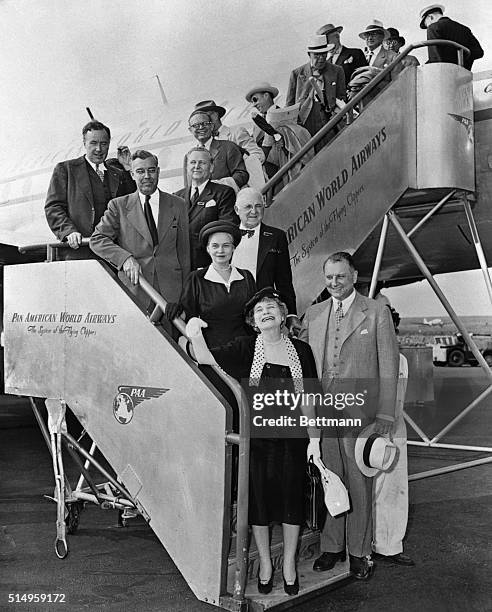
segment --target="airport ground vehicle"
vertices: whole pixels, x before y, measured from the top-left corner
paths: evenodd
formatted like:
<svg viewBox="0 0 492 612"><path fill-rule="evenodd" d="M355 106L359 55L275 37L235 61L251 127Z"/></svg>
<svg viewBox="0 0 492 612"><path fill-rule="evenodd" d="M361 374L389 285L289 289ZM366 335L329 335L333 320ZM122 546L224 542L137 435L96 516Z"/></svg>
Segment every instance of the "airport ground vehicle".
<svg viewBox="0 0 492 612"><path fill-rule="evenodd" d="M254 592L255 552L248 549L247 504L249 429L248 407L242 399L240 389L231 381L241 412L239 431L233 431L231 410L187 356L149 320L98 261L48 261L5 268L5 308L6 390L12 393L44 398L53 421L45 432L52 447L57 486L57 555L66 553L65 505L83 500L139 512L146 518L199 599L232 610L265 609L286 600L279 589L263 599ZM320 153L295 181L276 196L265 220L288 232L295 283L301 313L322 287L321 263L329 251L353 248L362 275L375 280L406 282L425 276L445 301L431 274L476 264L471 243L482 253L476 225L486 236L490 229L491 169L481 164L475 169L475 151L489 151L491 115L474 106L472 74L455 64L436 64L407 69ZM101 471L108 481L99 486L87 473L74 489L63 482L62 443L98 468L91 454L61 428L65 406L69 406L113 468L118 478ZM301 540L300 573L304 572L301 597L349 576L347 565L339 564L332 574L320 576L310 572L318 534L306 533ZM237 526L235 535L230 527L230 488L233 444L239 446ZM482 367L485 361L448 303L444 304ZM284 167L264 188L268 192L289 169ZM325 133L344 120L344 111L326 126ZM347 106L347 113L366 94L365 90ZM155 302L165 308L161 298L146 287ZM475 143L471 129L475 112L476 120ZM322 132L308 144L312 146L324 136ZM281 563L281 549L275 555L275 565ZM431 261L426 267L420 252ZM407 258L400 239L412 256ZM29 252L43 251L39 245ZM416 232L415 244L409 240Z"/></svg>
<svg viewBox="0 0 492 612"><path fill-rule="evenodd" d="M435 336L433 348L433 361L434 365L439 366L447 365L451 367L459 367L466 364L473 365L478 365L477 359L470 350L460 334L451 335ZM489 366L492 366L492 335L477 335L473 334L472 337Z"/></svg>

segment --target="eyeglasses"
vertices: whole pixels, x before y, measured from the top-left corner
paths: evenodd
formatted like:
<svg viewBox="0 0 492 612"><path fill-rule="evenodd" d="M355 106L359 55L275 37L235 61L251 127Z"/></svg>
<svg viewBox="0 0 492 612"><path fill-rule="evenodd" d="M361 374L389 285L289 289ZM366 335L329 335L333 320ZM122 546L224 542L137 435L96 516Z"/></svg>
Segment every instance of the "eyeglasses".
<svg viewBox="0 0 492 612"><path fill-rule="evenodd" d="M189 125L189 129L195 130L196 129L201 129L205 127L212 125L212 122L202 122L198 123L192 124Z"/></svg>
<svg viewBox="0 0 492 612"><path fill-rule="evenodd" d="M259 100L260 99L256 96L252 96L251 100L253 104L257 103Z"/></svg>

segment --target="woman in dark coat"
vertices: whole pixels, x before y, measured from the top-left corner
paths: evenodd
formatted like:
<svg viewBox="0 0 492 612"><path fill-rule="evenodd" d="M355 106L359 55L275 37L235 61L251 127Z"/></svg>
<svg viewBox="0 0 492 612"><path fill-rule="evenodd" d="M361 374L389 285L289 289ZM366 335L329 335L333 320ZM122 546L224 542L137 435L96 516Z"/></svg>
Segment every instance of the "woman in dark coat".
<svg viewBox="0 0 492 612"><path fill-rule="evenodd" d="M188 318L199 317L209 325L203 333L208 346L213 347L225 344L236 337L246 335L251 331L245 323L243 315L244 306L256 291L255 279L248 270L238 269L230 264L234 250L242 238L238 227L228 222L216 221L203 226L198 238L213 260L210 266L191 272L185 284L180 301Z"/></svg>
<svg viewBox="0 0 492 612"><path fill-rule="evenodd" d="M287 594L298 594L299 587L295 557L300 528L304 521L304 487L307 456L319 457L319 429L307 428L310 440L308 445L305 435L307 429L297 428L297 437L287 436L270 438L252 436L250 455L249 522L252 526L260 558L260 566L258 576L258 589L261 594L270 593L273 585L273 569L270 553L269 524L277 522L282 523L284 543L283 567L284 589ZM197 318L190 319L187 326L187 334L191 341L198 362L213 365L218 365L235 378L246 383L249 392L254 387L254 393L274 393L278 390L293 393L300 393L314 390L312 384L317 382L317 373L313 354L308 344L295 339L290 339L283 335L281 330L287 313L287 308L276 291L270 287L261 290L245 305L246 319L259 334L255 337L240 337L223 346L219 346L209 350L202 334L202 328L206 333L207 323ZM300 411L308 416L315 417L314 405L300 402ZM285 414L290 408L277 406L277 415ZM263 414L252 410L254 416ZM311 384L308 390L308 378Z"/></svg>

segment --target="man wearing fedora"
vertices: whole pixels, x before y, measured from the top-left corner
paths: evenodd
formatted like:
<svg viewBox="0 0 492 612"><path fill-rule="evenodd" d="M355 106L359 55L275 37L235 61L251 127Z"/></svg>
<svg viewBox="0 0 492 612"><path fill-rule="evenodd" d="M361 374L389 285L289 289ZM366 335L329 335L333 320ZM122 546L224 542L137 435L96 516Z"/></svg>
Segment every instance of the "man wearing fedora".
<svg viewBox="0 0 492 612"><path fill-rule="evenodd" d="M399 55L401 49L405 44L405 38L401 36L397 29L392 27L387 27L388 36L383 42L383 47L388 50L392 51ZM413 66L419 66L420 64L418 60L415 56L411 55L407 55L401 60L404 67Z"/></svg>
<svg viewBox="0 0 492 612"><path fill-rule="evenodd" d="M395 52L384 48L382 43L388 36L388 32L384 27L381 21L374 19L363 31L359 33L359 37L365 41L366 45L364 52L368 65L371 66L384 69L397 57Z"/></svg>
<svg viewBox="0 0 492 612"><path fill-rule="evenodd" d="M265 184L262 167L265 157L262 149L258 146L253 138L244 127L240 126L230 127L222 123L221 119L226 113L226 109L216 104L214 100L205 100L195 104L195 110L201 110L210 116L213 124L214 132L214 137L220 140L225 140L233 142L239 146L243 151L243 157L249 176L248 184L259 189Z"/></svg>
<svg viewBox="0 0 492 612"><path fill-rule="evenodd" d="M331 63L341 66L344 71L346 85L350 80L355 69L363 66L367 66L367 61L362 50L354 48L348 48L342 45L340 39L340 34L343 30L343 26L336 26L330 23L323 26L316 31L316 35L322 35L326 36L327 44L334 44L333 49L328 53L327 60Z"/></svg>
<svg viewBox="0 0 492 612"><path fill-rule="evenodd" d="M242 187L248 183L249 176L244 163L241 149L236 143L225 140L219 140L214 137L214 127L210 114L200 110L195 110L190 114L189 121L189 130L197 141L198 146L205 148L210 152L213 162L213 167L212 180L232 187L236 193ZM186 179L186 167L185 169L185 181Z"/></svg>
<svg viewBox="0 0 492 612"><path fill-rule="evenodd" d="M360 427L344 428L324 428L321 448L324 463L342 479L349 492L352 507L349 513L335 517L328 515L321 536L321 556L314 562L313 569L318 572L332 569L338 560L344 560L347 546L349 554L351 571L355 578L362 580L370 578L372 570L372 480L360 470L355 459L355 445L360 432L373 421L374 433L388 435L392 432L395 410L399 360L397 342L389 310L383 303L364 297L354 289L357 273L351 255L345 251L329 255L323 267L326 286L331 297L326 301L310 307L306 312L299 338L310 343L315 358L324 393L332 393L362 391L364 395L364 406L344 408L343 416L357 416L363 421Z"/></svg>
<svg viewBox="0 0 492 612"><path fill-rule="evenodd" d="M291 106L299 102L299 117L298 122L307 129L312 137L330 120L336 107L336 99L345 100L345 77L344 70L339 66L327 62L327 54L334 47L326 43L326 36L316 35L310 41L307 47L309 62L293 70L290 77L286 98L286 106ZM315 153L322 149L335 134L329 133L315 146Z"/></svg>
<svg viewBox="0 0 492 612"><path fill-rule="evenodd" d="M470 54L464 54L464 67L471 71L474 60L481 58L484 54L480 44L469 28L458 22L444 16L444 6L440 4L433 4L423 8L420 12L420 29L427 29L427 40L431 40L442 39L456 42L466 47L470 50ZM457 50L450 46L428 46L428 53L429 58L428 63L442 62L458 64Z"/></svg>
<svg viewBox="0 0 492 612"><path fill-rule="evenodd" d="M264 170L267 178L271 178L278 170L310 140L311 135L304 127L298 124L298 105L282 109L273 103L273 98L278 94L278 90L267 83L260 83L247 91L246 100L255 106L252 115L254 127L253 133L258 142L260 142L265 155ZM274 193L281 190L284 184L296 176L300 170L313 156L313 151L309 151L301 162L294 167L284 181L280 181L274 189Z"/></svg>

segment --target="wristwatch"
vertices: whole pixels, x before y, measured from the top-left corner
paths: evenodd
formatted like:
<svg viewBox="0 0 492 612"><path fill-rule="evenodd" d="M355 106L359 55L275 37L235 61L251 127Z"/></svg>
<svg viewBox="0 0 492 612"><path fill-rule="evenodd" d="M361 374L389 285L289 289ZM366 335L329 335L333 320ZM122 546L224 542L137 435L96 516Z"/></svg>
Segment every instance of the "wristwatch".
<svg viewBox="0 0 492 612"><path fill-rule="evenodd" d="M275 141L275 142L279 142L282 138L281 134L277 133L276 132L273 136L273 137Z"/></svg>

